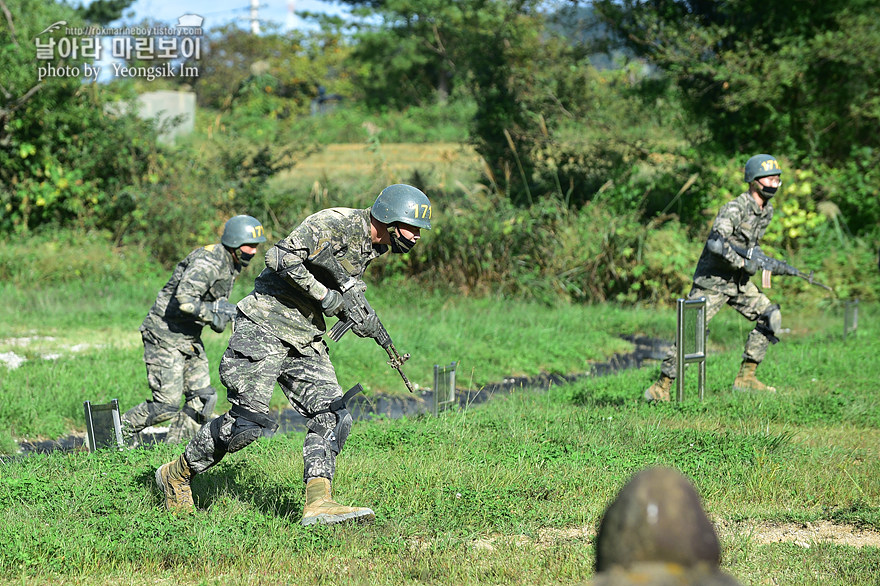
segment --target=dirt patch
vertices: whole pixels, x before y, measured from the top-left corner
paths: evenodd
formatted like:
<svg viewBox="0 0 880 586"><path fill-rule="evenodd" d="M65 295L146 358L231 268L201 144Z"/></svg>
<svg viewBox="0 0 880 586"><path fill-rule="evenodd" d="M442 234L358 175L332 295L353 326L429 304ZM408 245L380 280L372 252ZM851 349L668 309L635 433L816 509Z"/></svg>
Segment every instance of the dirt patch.
<svg viewBox="0 0 880 586"><path fill-rule="evenodd" d="M858 547L880 547L880 531L846 524L838 524L828 521L820 521L801 523L779 523L743 521L734 523L716 522L716 527L723 541L746 538L760 545L779 543L794 543L801 547L808 548L817 543L828 543Z"/></svg>
<svg viewBox="0 0 880 586"><path fill-rule="evenodd" d="M32 332L24 336L0 338L0 367L4 367L8 370L14 370L29 360L56 360L62 357L89 352L106 348L112 345L119 347L131 347L140 343L140 333L115 330L102 330L85 335L78 331L66 332L62 335L37 335Z"/></svg>
<svg viewBox="0 0 880 586"><path fill-rule="evenodd" d="M821 543L829 543L854 547L880 547L880 531L855 526L824 521L801 523L781 523L746 521L729 522L723 520L714 524L722 542L727 542L745 539L759 545L765 545L777 543L793 543L806 549ZM508 536L495 534L477 539L471 545L477 550L494 550L498 542L511 542L518 546L529 545L540 548L550 547L566 541L579 540L594 542L596 535L595 527L590 526L571 528L544 528L539 530L535 536L518 535ZM422 538L412 545L418 549L424 549L430 545Z"/></svg>
<svg viewBox="0 0 880 586"><path fill-rule="evenodd" d="M561 542L573 540L583 540L591 542L595 540L596 534L595 528L590 526L575 528L544 528L538 531L536 542L537 545L546 547Z"/></svg>

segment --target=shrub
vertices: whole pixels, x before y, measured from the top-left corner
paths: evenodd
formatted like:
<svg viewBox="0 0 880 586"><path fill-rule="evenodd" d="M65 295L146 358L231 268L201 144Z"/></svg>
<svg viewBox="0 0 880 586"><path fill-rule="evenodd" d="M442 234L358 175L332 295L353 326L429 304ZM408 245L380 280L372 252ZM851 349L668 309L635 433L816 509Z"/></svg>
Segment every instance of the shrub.
<svg viewBox="0 0 880 586"><path fill-rule="evenodd" d="M445 194L432 196L443 202L443 215L437 217L431 232L410 255L378 266L371 274L375 280L393 279L395 274L407 273L427 287L455 291L469 295L507 295L546 302L659 301L682 294L687 286L698 251L687 239L686 231L675 221L641 226L635 214L619 214L602 205L586 206L577 211L570 211L556 198L544 198L529 208L517 208L507 198L478 189L461 199Z"/></svg>

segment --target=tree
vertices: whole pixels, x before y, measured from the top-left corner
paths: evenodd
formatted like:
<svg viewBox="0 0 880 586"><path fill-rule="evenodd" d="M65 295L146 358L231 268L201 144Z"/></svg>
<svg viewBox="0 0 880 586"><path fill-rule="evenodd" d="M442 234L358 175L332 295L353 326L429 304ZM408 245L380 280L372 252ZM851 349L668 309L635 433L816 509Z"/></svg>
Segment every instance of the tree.
<svg viewBox="0 0 880 586"><path fill-rule="evenodd" d="M263 113L272 118L307 112L310 101L322 86L332 93L350 94L349 71L346 62L349 50L342 41L340 34L334 31L324 31L306 34L295 31L281 33L271 29L260 35L254 35L234 25L227 25L212 32L198 63L199 77L188 81L193 84L200 105L221 110L229 109L235 99L254 97L262 90L260 98L266 107Z"/></svg>
<svg viewBox="0 0 880 586"><path fill-rule="evenodd" d="M681 90L688 112L710 128L712 145L725 152L760 152L771 150L795 157L809 157L833 163L850 157L855 146L880 147L877 123L880 118L880 56L880 6L873 0L834 0L819 3L808 0L794 0L784 3L738 0L712 2L701 0L596 0L595 5L632 51L658 68L664 78Z"/></svg>
<svg viewBox="0 0 880 586"><path fill-rule="evenodd" d="M45 32L46 25L63 20L76 27L82 22L70 6L47 0L37 0L9 5L0 0L0 7L5 14L0 32L0 60L3 64L0 94L0 231L25 232L44 223L62 224L82 220L98 209L106 222L113 222L119 187L138 182L146 176L155 152L155 134L149 124L129 115L111 116L104 107L116 97L97 84L84 84L76 73L45 75L40 79L39 67L76 68L82 66L84 60L58 57L46 60L35 60L36 49L33 38L64 35L63 31Z"/></svg>
<svg viewBox="0 0 880 586"><path fill-rule="evenodd" d="M532 166L529 155L538 130L537 113L531 108L542 103L543 88L534 86L535 76L546 74L538 69L550 65L554 70L565 65L544 58L549 35L543 25L543 18L538 12L539 0L464 0L453 2L442 0L345 0L348 4L360 6L356 13L365 18L355 24L353 56L360 64L356 81L369 105L375 108L402 108L445 101L451 96L475 100L477 108L470 129L473 143L489 165L494 183L518 202L526 202L531 198Z"/></svg>
<svg viewBox="0 0 880 586"><path fill-rule="evenodd" d="M363 6L354 13L367 17L356 24L354 56L362 65L357 81L364 94L365 101L372 107L402 108L407 106L445 101L465 72L460 67L459 61L471 45L466 41L470 26L466 21L473 13L474 2L447 2L443 0L398 0L361 2L350 0L346 3Z"/></svg>
<svg viewBox="0 0 880 586"><path fill-rule="evenodd" d="M88 22L103 25L107 24L122 17L124 11L133 4L135 0L93 0L86 6L81 3L76 6L76 10L79 15Z"/></svg>
<svg viewBox="0 0 880 586"><path fill-rule="evenodd" d="M532 12L537 3L528 1L495 2L474 12L472 16L483 25L471 30L470 44L471 50L467 68L477 109L472 125L472 139L478 151L486 160L498 183L505 177L506 189L515 203L529 203L533 200L534 164L531 153L536 143L541 141L538 117L543 88L534 84L541 65L548 65L544 59L543 20Z"/></svg>

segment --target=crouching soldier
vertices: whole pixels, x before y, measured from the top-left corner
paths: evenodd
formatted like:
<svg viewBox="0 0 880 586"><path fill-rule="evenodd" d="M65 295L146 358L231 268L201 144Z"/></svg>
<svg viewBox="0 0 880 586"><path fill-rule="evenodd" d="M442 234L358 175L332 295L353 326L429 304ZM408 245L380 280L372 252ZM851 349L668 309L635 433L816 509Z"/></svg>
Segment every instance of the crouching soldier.
<svg viewBox="0 0 880 586"><path fill-rule="evenodd" d="M383 189L370 209L328 208L309 216L285 238L277 242L266 254L266 267L255 281L254 290L238 303L239 313L234 331L220 365L220 377L233 408L198 431L179 458L160 467L155 476L168 510L193 510L190 478L211 468L227 454L240 450L277 426L268 409L276 381L296 411L306 417L308 430L303 447L305 498L302 525L374 520L374 513L370 508L345 506L334 501L331 492L336 460L348 437L353 420L345 405L351 391L343 396L323 338L326 329L324 316L347 316L349 299L320 271L314 260L329 253L348 279L360 284L365 270L374 259L387 252L406 253L418 242L421 229L430 229L431 204L426 195L414 187L397 183ZM379 340L383 329L377 320L365 319L352 330L359 336Z"/></svg>
<svg viewBox="0 0 880 586"><path fill-rule="evenodd" d="M211 415L217 400L216 390L211 386L209 366L201 336L202 328L208 324L216 332L222 332L235 315L235 306L227 301L236 278L256 253L258 244L266 241L262 224L252 216L240 215L226 221L220 244L212 244L196 249L177 265L140 327L144 346L144 359L152 398L128 410L122 417L123 432L130 437L149 426L172 419L166 441L176 443L189 439Z"/></svg>
<svg viewBox="0 0 880 586"><path fill-rule="evenodd" d="M761 154L750 158L745 165L744 178L749 190L723 206L718 213L697 265L688 299L706 298L706 322L710 321L726 303L756 325L747 338L740 371L733 383L733 390L774 392L775 388L764 384L756 378L756 368L763 360L769 345L778 341L777 335L781 327L781 316L779 306L774 304L750 280L759 267L756 259L747 259L733 249L746 250L757 247L774 213L770 200L781 185L781 170L776 159L769 155ZM645 391L645 399L652 401L669 401L672 384L677 375L675 364L675 346L662 361L660 379Z"/></svg>

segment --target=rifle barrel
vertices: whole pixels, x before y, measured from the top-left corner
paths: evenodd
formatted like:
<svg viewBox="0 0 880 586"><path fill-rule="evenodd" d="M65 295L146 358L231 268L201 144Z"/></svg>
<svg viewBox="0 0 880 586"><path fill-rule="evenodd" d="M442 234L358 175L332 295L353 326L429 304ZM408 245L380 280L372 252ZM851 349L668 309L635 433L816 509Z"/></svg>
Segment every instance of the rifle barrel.
<svg viewBox="0 0 880 586"><path fill-rule="evenodd" d="M833 289L831 287L814 280L812 274L807 275L799 271L797 275L805 280L812 285L818 286L830 292L833 292Z"/></svg>
<svg viewBox="0 0 880 586"><path fill-rule="evenodd" d="M390 359L388 363L398 372L405 384L407 389L412 393L414 393L414 387L405 374L402 369L402 364L408 360L410 356L409 354L405 354L401 357L393 344L390 344L384 348Z"/></svg>

